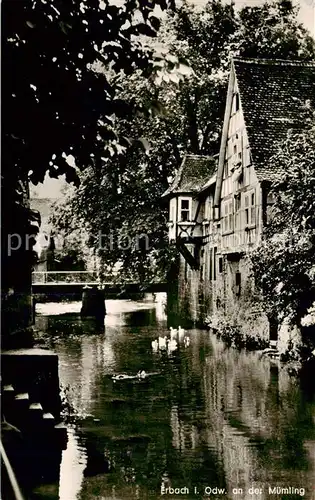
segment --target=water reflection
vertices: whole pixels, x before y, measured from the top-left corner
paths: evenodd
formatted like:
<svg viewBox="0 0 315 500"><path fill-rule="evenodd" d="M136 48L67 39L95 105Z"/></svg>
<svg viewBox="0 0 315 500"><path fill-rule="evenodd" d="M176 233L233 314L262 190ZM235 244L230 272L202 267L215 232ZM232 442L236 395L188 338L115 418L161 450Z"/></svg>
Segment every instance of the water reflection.
<svg viewBox="0 0 315 500"><path fill-rule="evenodd" d="M268 487L306 489L306 498L311 498L315 473L315 434L314 429L315 409L314 398L305 395L299 379L289 376L288 371L277 362L259 358L258 353L246 353L227 348L214 336L205 331L189 330L190 343L187 348L181 341L173 353L165 351L152 352L151 341L168 333L162 307L158 310L152 302L111 301L107 308L104 333L95 332L91 326L84 326L78 318L66 319L57 315L39 317L38 327L44 329L42 340L59 354L61 384L66 388L66 395L77 415L75 426L70 427L68 448L63 452L58 496L52 497L62 500L113 498L126 499L144 499L173 498L174 495L161 495L161 488L187 488L190 492L184 498L209 498L211 488L220 488L226 492L221 498L253 499L252 487L261 488L260 499L269 498ZM135 374L141 369L159 374L142 379L132 379L114 382L111 375L119 373ZM281 492L274 498L285 498ZM41 498L49 498L41 492ZM299 498L298 494L289 498Z"/></svg>
<svg viewBox="0 0 315 500"><path fill-rule="evenodd" d="M87 461L87 454L84 446L82 446L72 427L69 427L68 432L68 444L67 449L62 452L62 455L60 471L59 492L59 499L76 499L80 492L83 479L84 470L86 469Z"/></svg>

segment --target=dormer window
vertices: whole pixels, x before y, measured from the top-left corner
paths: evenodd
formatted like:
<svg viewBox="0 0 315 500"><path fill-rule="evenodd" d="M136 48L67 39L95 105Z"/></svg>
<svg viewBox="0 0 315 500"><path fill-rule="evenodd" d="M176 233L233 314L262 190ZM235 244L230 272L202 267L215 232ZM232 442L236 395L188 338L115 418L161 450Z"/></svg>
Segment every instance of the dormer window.
<svg viewBox="0 0 315 500"><path fill-rule="evenodd" d="M190 221L191 217L190 218L191 205L190 201L192 201L188 198L181 198L180 201L180 221L183 222Z"/></svg>

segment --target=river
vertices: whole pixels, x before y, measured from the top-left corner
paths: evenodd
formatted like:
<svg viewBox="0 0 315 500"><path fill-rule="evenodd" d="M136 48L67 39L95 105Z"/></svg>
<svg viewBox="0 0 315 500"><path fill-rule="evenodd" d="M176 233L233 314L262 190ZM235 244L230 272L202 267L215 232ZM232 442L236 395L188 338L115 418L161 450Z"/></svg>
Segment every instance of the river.
<svg viewBox="0 0 315 500"><path fill-rule="evenodd" d="M315 498L315 399L312 384L291 374L279 361L262 358L258 353L241 351L227 347L213 334L204 330L192 329L176 336L171 349L159 348L151 342L169 335L162 299L155 303L151 299L141 302L118 300L108 301L104 332L92 322L79 320L80 303L38 304L36 321L38 345L47 347L58 354L60 381L63 391L64 412L68 423L68 444L62 455L60 466L54 481L44 481L33 489L33 499L86 500L183 498L188 499L215 498L236 499ZM119 380L119 373L130 377ZM136 376L141 369L146 373Z"/></svg>

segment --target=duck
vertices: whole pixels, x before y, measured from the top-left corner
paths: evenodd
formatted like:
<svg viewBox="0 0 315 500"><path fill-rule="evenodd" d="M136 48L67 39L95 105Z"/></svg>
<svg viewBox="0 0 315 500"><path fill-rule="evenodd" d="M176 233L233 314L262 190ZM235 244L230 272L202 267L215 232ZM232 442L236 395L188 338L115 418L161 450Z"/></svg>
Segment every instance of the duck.
<svg viewBox="0 0 315 500"><path fill-rule="evenodd" d="M166 336L164 337L159 337L158 341L158 345L160 349L166 348L167 346L167 338Z"/></svg>

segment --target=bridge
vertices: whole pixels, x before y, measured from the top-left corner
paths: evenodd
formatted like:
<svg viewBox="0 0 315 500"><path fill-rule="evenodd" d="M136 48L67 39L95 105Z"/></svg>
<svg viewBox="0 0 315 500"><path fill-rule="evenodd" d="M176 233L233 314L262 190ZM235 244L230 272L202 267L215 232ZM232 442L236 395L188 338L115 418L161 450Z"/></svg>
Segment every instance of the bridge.
<svg viewBox="0 0 315 500"><path fill-rule="evenodd" d="M118 298L122 296L144 293L152 293L167 292L167 282L161 282L139 283L132 280L119 280L116 274L112 274L104 275L100 277L98 272L88 271L34 271L32 274L32 290L34 295L38 296L42 295L50 298L71 296L73 298L81 298L83 287L90 286L88 287L97 286L104 291L105 297L112 298Z"/></svg>

